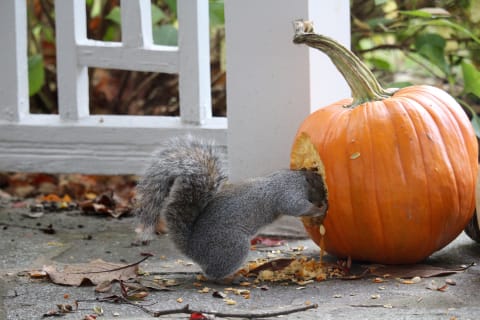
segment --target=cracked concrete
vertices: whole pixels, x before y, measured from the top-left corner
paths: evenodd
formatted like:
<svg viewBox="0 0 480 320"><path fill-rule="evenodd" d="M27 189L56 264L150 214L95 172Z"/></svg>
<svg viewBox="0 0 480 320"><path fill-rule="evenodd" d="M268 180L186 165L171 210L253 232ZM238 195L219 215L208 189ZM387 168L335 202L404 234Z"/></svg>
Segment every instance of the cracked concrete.
<svg viewBox="0 0 480 320"><path fill-rule="evenodd" d="M132 247L134 218L116 220L83 215L76 211L60 213L47 213L42 218L32 219L24 216L28 209L14 209L6 207L0 209L0 319L40 319L43 314L60 303L70 303L74 300L91 299L109 294L97 294L91 286L73 287L56 285L47 280L33 280L24 271L39 269L44 265L57 262L68 263L86 262L99 258L112 262L133 262L139 260L141 252L151 252L156 255L140 265L142 269L158 276L176 279L179 285L166 292L151 292L148 298L149 308L157 310L181 307L187 303L193 308L233 312L246 312L266 310L278 310L286 307L304 305L308 301L319 305L318 309L282 316L289 319L460 319L480 319L480 267L475 265L466 271L448 277L456 282L456 286L448 286L445 292L433 291L426 288L432 279L423 279L419 283L407 285L392 279L382 283L373 282L372 277L356 280L331 280L309 284L304 287L296 285L267 284L269 289L251 288L251 299L245 299L239 296L228 295L238 303L231 307L220 299L213 298L211 293L202 295L193 284L199 268L177 252L166 236L161 236L148 247ZM451 244L428 259L427 264L456 267L478 261L480 256L480 246L462 234ZM152 319L149 315L133 306L93 302L81 302L79 311L65 315L62 319L81 319L88 314L92 314L94 305L102 306L105 314L102 319ZM302 238L304 234L296 220L286 219L265 230L267 234L288 237L287 245L291 247L304 245L306 255L318 256L318 249L312 241ZM51 224L57 233L50 235L37 230ZM188 319L188 315L178 314L162 317L166 319ZM221 291L227 286L205 282L211 289ZM266 251L251 251L251 259L266 255ZM435 277L436 283L444 283L446 277ZM120 294L116 286L114 293ZM65 293L69 295L69 299L64 298ZM176 301L182 297L182 304Z"/></svg>

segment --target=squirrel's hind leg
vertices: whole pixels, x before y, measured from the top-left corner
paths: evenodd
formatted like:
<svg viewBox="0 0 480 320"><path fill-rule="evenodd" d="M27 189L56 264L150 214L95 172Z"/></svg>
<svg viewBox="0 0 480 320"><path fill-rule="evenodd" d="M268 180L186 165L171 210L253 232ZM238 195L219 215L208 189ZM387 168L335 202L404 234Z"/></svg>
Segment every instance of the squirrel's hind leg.
<svg viewBox="0 0 480 320"><path fill-rule="evenodd" d="M201 250L195 250L197 254L190 257L199 264L207 278L213 280L222 280L232 275L241 268L242 264L246 261L250 250L250 239L239 236L233 229L233 233L225 236L227 237L220 239L218 238L214 240L216 243L209 246L202 247Z"/></svg>

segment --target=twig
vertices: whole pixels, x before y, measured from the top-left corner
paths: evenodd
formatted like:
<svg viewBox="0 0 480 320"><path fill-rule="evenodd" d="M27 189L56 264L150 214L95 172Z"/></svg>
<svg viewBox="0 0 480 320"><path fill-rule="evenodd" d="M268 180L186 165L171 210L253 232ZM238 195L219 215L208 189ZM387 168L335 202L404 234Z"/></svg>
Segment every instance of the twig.
<svg viewBox="0 0 480 320"><path fill-rule="evenodd" d="M349 306L351 307L366 308L390 308L392 307L388 305L376 304L353 304Z"/></svg>
<svg viewBox="0 0 480 320"><path fill-rule="evenodd" d="M213 315L217 317L234 318L245 318L252 319L259 318L276 317L282 315L286 315L318 308L318 304L292 307L288 309L276 311L244 312L246 313L239 312L233 313L193 309L188 304L180 308L169 309L153 311L140 304L133 303L124 297L117 295L89 300L78 300L75 302L95 302L118 303L122 303L133 306L154 317L159 317L172 314L186 314L199 313Z"/></svg>
<svg viewBox="0 0 480 320"><path fill-rule="evenodd" d="M234 318L246 318L250 319L259 318L276 317L282 315L286 315L294 313L306 311L310 309L318 308L318 304L315 304L304 306L293 307L285 310L275 311L252 312L242 313L228 313L212 311L199 310L191 309L188 304L182 308L176 309L155 311L153 314L154 317L159 317L163 315L171 314L176 313L185 313L189 314L194 313L199 313L213 315L217 317Z"/></svg>

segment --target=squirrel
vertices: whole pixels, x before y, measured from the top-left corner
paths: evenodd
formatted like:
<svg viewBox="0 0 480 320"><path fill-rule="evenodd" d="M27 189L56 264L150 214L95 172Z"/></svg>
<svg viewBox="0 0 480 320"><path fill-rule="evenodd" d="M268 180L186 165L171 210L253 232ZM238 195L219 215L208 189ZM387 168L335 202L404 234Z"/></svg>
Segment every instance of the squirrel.
<svg viewBox="0 0 480 320"><path fill-rule="evenodd" d="M323 177L313 170L280 170L264 177L254 178L238 183L229 183L222 163L221 154L216 148L213 142L187 136L174 138L167 141L163 149L155 155L153 160L137 184L137 199L136 214L144 228L139 240L145 243L152 239L157 224L161 219L165 218L170 237L180 251L199 265L206 277L212 280L221 280L235 273L245 261L250 249L250 241L261 228L271 223L281 215L300 216L313 216L321 219L325 217L328 205Z"/></svg>

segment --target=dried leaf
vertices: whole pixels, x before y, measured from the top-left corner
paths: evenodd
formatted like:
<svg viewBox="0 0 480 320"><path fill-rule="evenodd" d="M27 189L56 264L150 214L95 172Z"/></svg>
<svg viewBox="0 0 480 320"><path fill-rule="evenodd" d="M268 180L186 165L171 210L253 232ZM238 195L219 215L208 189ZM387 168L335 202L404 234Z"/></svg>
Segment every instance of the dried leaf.
<svg viewBox="0 0 480 320"><path fill-rule="evenodd" d="M133 265L129 265L106 262L100 259L97 259L89 263L65 265L61 264L45 266L43 267L43 271L47 272L52 282L59 284L77 286L86 283L91 283L95 285L105 281L122 280L127 280L136 277L138 269L138 264Z"/></svg>
<svg viewBox="0 0 480 320"><path fill-rule="evenodd" d="M112 191L109 191L97 196L93 199L82 201L79 205L82 211L86 213L91 214L109 215L115 218L122 216L131 212L132 208L128 203L119 199Z"/></svg>
<svg viewBox="0 0 480 320"><path fill-rule="evenodd" d="M165 281L165 283L159 283L158 281L154 281L142 278L137 279L137 280L139 284L146 288L157 291L172 291L174 290L169 288L169 286L179 285L176 283L172 284Z"/></svg>
<svg viewBox="0 0 480 320"><path fill-rule="evenodd" d="M431 277L444 276L453 274L463 272L472 266L472 265L456 268L445 268L422 264L418 264L414 265L390 265L386 266L382 265L381 266L377 265L374 267L370 268L371 274L376 276L383 277L388 274L390 277L399 278L411 278L418 277L427 278Z"/></svg>
<svg viewBox="0 0 480 320"><path fill-rule="evenodd" d="M209 293L210 292L210 288L206 287L205 287L202 289L197 291L200 293Z"/></svg>
<svg viewBox="0 0 480 320"><path fill-rule="evenodd" d="M285 240L276 239L265 237L257 236L251 240L251 245L254 245L264 247L273 247L282 246L285 244Z"/></svg>
<svg viewBox="0 0 480 320"><path fill-rule="evenodd" d="M47 272L38 270L28 271L29 276L34 279L43 278L47 276Z"/></svg>
<svg viewBox="0 0 480 320"><path fill-rule="evenodd" d="M105 293L110 291L112 288L112 282L109 280L105 281L103 281L98 284L97 285L95 288L95 292L101 293Z"/></svg>
<svg viewBox="0 0 480 320"><path fill-rule="evenodd" d="M237 303L235 300L231 299L224 299L223 301L228 305L236 305Z"/></svg>
<svg viewBox="0 0 480 320"><path fill-rule="evenodd" d="M191 314L189 319L192 320L207 320L210 318L208 317L207 316L203 314L198 312L195 312Z"/></svg>
<svg viewBox="0 0 480 320"><path fill-rule="evenodd" d="M399 281L404 284L416 284L420 282L421 282L421 277L417 276L410 279L405 279L399 278Z"/></svg>
<svg viewBox="0 0 480 320"><path fill-rule="evenodd" d="M142 300L149 295L149 293L145 291L142 291L133 293L127 295L126 298L131 301L140 301Z"/></svg>
<svg viewBox="0 0 480 320"><path fill-rule="evenodd" d="M258 274L262 271L268 270L273 271L277 271L285 268L291 264L294 260L295 259L289 258L281 258L279 259L273 260L265 263L249 271L250 274Z"/></svg>
<svg viewBox="0 0 480 320"><path fill-rule="evenodd" d="M445 292L447 290L448 284L439 285L435 280L432 280L427 287L427 289L435 291Z"/></svg>
<svg viewBox="0 0 480 320"><path fill-rule="evenodd" d="M99 315L103 315L104 313L103 308L100 306L95 305L93 308L93 310L95 313L95 314Z"/></svg>
<svg viewBox="0 0 480 320"><path fill-rule="evenodd" d="M224 293L219 291L214 291L212 294L213 297L218 298L224 299L228 296Z"/></svg>

